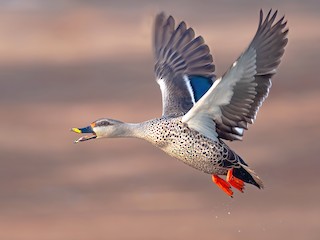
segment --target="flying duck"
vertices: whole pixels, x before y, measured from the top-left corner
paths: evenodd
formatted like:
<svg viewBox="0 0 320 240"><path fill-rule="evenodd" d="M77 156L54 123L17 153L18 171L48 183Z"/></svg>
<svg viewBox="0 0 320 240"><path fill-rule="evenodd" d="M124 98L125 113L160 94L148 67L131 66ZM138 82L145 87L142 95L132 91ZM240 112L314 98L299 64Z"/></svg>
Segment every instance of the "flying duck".
<svg viewBox="0 0 320 240"><path fill-rule="evenodd" d="M214 73L215 67L208 47L201 36L195 36L195 32L182 21L176 26L174 18L161 13L156 16L154 27L154 38L153 45L155 60L155 69L156 81L160 87L162 95L162 116L157 118L140 123L127 123L107 118L98 119L85 128L71 128L75 133L88 134L79 138L75 143L101 138L132 137L144 139L173 157L178 159L190 166L212 176L212 180L229 196L233 196L232 187L243 192L245 183L251 184L259 188L263 188L263 182L241 157L228 147L224 140L242 140L244 131L248 129L248 124L252 124L260 107L267 96L271 85L271 78L276 72L288 40L286 22L283 17L276 21L277 11L270 10L265 18L262 10L260 10L260 17L257 31L250 44L223 76L217 79ZM226 176L225 180L220 176Z"/></svg>

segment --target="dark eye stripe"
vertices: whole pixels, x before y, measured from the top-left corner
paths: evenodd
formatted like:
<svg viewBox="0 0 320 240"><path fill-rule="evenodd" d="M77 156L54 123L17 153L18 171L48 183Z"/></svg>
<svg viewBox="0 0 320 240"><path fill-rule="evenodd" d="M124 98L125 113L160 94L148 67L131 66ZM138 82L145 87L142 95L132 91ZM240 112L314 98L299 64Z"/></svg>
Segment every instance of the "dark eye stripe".
<svg viewBox="0 0 320 240"><path fill-rule="evenodd" d="M107 126L111 124L107 121L99 121L101 122L96 122L96 126Z"/></svg>

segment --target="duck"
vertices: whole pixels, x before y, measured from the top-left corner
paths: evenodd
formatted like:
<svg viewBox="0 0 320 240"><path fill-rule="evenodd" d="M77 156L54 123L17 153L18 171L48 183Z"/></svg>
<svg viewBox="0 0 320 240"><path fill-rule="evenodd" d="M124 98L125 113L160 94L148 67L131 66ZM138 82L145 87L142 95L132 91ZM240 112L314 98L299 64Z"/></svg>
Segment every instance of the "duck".
<svg viewBox="0 0 320 240"><path fill-rule="evenodd" d="M254 121L261 105L267 97L272 84L271 80L276 72L288 41L287 35L288 33L287 22L284 15L276 21L278 11L270 9L264 18L264 10L260 10L259 24L256 33L247 48L220 78L216 78L214 61L210 51L202 36L196 36L195 31L183 21L176 24L174 18L162 12L156 16L153 31L153 46L155 62L154 68L156 81L160 87L162 98L162 116L139 123L127 123L109 118L101 118L82 128L71 128L74 133L85 134L74 142L77 143L95 139L108 138L137 138L145 140L162 150L170 156L179 160L186 164L211 176L213 182L231 198L234 194L234 189L244 192L245 183L253 185L260 189L264 187L262 180L246 162L224 142L227 141L242 140L244 132Z"/></svg>

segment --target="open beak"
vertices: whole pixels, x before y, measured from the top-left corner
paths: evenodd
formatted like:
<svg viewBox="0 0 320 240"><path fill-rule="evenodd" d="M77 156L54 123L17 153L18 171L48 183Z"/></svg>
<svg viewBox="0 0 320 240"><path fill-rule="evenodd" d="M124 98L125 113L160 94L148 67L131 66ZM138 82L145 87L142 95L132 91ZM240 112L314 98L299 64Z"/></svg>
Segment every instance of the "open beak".
<svg viewBox="0 0 320 240"><path fill-rule="evenodd" d="M96 133L94 132L92 127L90 126L83 128L72 128L71 131L73 131L73 132L81 134L82 133L92 133L92 135L86 135L81 137L77 140L74 141L74 143L76 143L89 140L94 139L97 137Z"/></svg>

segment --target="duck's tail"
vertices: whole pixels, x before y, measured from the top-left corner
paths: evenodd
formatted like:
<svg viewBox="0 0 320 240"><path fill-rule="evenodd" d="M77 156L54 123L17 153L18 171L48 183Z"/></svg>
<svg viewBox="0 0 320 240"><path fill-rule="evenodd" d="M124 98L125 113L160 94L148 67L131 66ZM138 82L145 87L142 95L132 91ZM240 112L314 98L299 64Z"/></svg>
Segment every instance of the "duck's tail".
<svg viewBox="0 0 320 240"><path fill-rule="evenodd" d="M233 176L247 183L254 185L260 189L264 188L263 182L262 181L259 177L253 170L249 168L247 164L240 158L241 159L240 168L234 168L233 171Z"/></svg>

